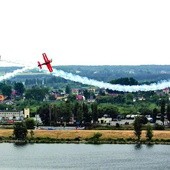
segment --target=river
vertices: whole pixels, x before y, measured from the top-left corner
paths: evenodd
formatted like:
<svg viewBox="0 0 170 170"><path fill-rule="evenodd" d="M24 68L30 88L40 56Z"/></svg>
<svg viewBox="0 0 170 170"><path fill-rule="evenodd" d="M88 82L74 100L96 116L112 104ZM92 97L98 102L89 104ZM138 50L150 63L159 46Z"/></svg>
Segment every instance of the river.
<svg viewBox="0 0 170 170"><path fill-rule="evenodd" d="M34 144L18 145L10 143L0 143L0 169L5 170L49 170L53 169L60 170L119 170L154 170L170 170L170 145L151 145L153 146L142 145L108 144L93 145L89 144Z"/></svg>

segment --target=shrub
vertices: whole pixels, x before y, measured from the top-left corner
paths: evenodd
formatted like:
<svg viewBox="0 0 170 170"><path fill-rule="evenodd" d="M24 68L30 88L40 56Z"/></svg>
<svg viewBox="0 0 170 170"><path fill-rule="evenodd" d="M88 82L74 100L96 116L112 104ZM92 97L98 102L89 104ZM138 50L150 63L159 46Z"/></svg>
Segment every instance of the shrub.
<svg viewBox="0 0 170 170"><path fill-rule="evenodd" d="M120 126L120 124L118 123L116 123L116 128L119 128Z"/></svg>
<svg viewBox="0 0 170 170"><path fill-rule="evenodd" d="M98 143L99 139L102 135L101 133L97 132L98 133L94 133L94 134L90 139L90 141L93 141L93 143Z"/></svg>
<svg viewBox="0 0 170 170"><path fill-rule="evenodd" d="M141 118L138 116L137 116L134 121L133 126L134 124L134 133L136 136L138 140L139 141L140 141L142 130L142 125Z"/></svg>
<svg viewBox="0 0 170 170"><path fill-rule="evenodd" d="M31 118L27 118L25 121L27 129L34 129L35 125L35 123L34 119Z"/></svg>
<svg viewBox="0 0 170 170"><path fill-rule="evenodd" d="M103 135L101 133L97 132L98 133L94 133L93 137L90 138L92 139L98 139Z"/></svg>
<svg viewBox="0 0 170 170"><path fill-rule="evenodd" d="M155 130L165 130L165 129L164 125L159 125L161 124L156 123L154 127Z"/></svg>
<svg viewBox="0 0 170 170"><path fill-rule="evenodd" d="M129 122L125 122L125 125L129 125Z"/></svg>
<svg viewBox="0 0 170 170"><path fill-rule="evenodd" d="M32 139L34 135L34 131L32 130L30 130L30 135Z"/></svg>
<svg viewBox="0 0 170 170"><path fill-rule="evenodd" d="M130 137L125 140L129 141L134 141L134 139Z"/></svg>
<svg viewBox="0 0 170 170"><path fill-rule="evenodd" d="M149 124L147 124L146 131L146 137L148 141L152 141L151 140L153 136L152 126Z"/></svg>
<svg viewBox="0 0 170 170"><path fill-rule="evenodd" d="M22 122L18 122L14 124L14 131L13 132L15 139L18 139L25 140L27 136L28 131L27 133L27 128L25 124Z"/></svg>
<svg viewBox="0 0 170 170"><path fill-rule="evenodd" d="M80 137L81 138L79 135L77 138L76 136L74 140L76 141L80 141Z"/></svg>

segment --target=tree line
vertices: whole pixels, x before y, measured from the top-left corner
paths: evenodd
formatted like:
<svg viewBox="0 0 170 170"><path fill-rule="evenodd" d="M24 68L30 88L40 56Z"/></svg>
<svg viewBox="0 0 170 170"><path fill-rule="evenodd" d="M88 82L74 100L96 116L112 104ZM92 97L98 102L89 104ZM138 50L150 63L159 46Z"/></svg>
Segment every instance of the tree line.
<svg viewBox="0 0 170 170"><path fill-rule="evenodd" d="M67 123L72 122L72 118L73 119L76 121L73 123L77 123L77 125L85 124L89 124L92 122L90 121L97 122L98 118L98 116L97 103L88 104L83 102L75 102L65 101L67 102L62 102L55 104L49 104L47 103L43 104L38 108L37 113L38 114L39 114L44 125L53 125L62 124L65 122Z"/></svg>

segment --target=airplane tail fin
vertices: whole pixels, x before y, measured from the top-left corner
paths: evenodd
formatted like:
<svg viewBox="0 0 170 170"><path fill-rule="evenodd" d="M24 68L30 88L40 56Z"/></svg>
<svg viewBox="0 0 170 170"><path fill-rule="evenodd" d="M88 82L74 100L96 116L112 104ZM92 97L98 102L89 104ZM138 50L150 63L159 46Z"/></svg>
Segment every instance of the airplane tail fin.
<svg viewBox="0 0 170 170"><path fill-rule="evenodd" d="M41 70L42 68L42 66L38 60L38 68L39 66Z"/></svg>

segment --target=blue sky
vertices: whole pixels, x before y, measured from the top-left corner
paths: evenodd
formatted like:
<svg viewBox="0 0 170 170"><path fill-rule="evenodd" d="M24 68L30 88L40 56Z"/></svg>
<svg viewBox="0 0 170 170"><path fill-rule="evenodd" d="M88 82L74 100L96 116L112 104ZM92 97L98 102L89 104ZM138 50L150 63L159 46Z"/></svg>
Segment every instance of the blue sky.
<svg viewBox="0 0 170 170"><path fill-rule="evenodd" d="M0 0L0 54L2 59L21 63L36 64L38 60L42 60L42 53L46 52L49 58L53 58L53 65L130 65L153 64L170 64L170 9L170 0L116 0L43 0ZM1 62L0 66L8 64L3 62Z"/></svg>

